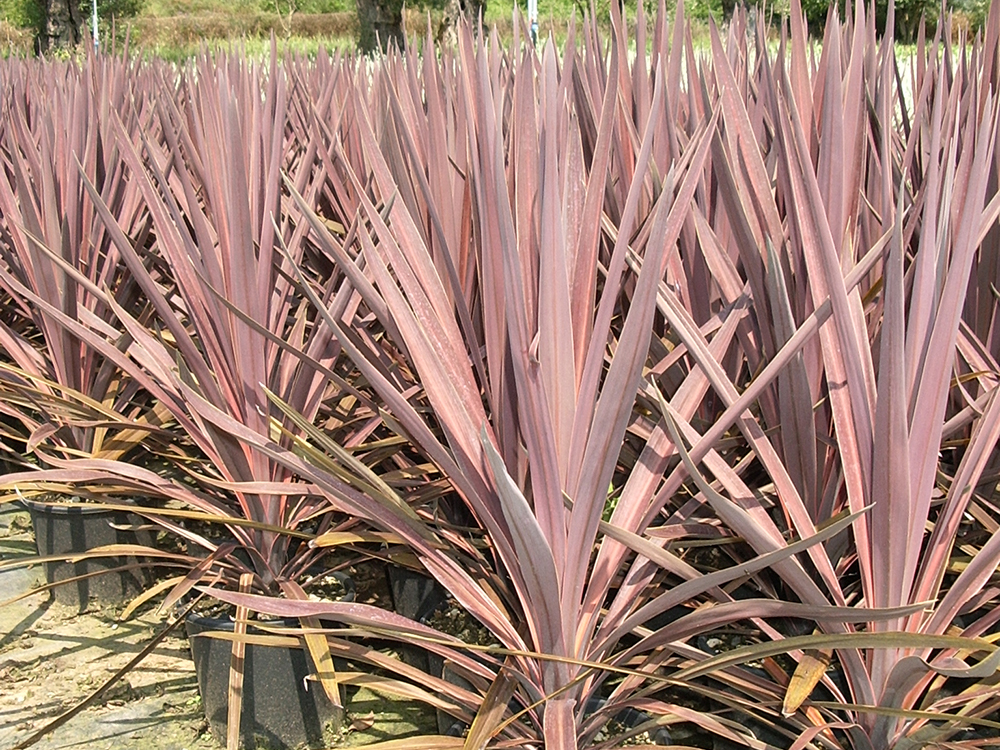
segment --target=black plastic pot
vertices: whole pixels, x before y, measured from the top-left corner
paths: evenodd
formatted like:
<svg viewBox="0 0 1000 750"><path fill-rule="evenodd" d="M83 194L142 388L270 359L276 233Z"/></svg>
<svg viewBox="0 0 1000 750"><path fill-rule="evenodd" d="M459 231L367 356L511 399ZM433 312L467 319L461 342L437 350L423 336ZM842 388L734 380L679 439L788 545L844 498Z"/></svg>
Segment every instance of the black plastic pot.
<svg viewBox="0 0 1000 750"><path fill-rule="evenodd" d="M325 746L324 735L327 730L337 731L343 715L329 700L319 683L306 678L317 671L308 652L301 648L274 647L247 643L245 649L240 739L244 748L264 747L268 749ZM187 619L186 626L203 706L212 734L224 745L226 741L228 722L228 694L232 646L229 640L197 636L207 632L234 632L234 622L230 619L204 617L192 614ZM300 628L297 619L268 621L268 634L273 634L273 628ZM347 594L342 600L353 601L353 583L345 579ZM250 624L248 634L265 634ZM335 668L345 668L338 663Z"/></svg>
<svg viewBox="0 0 1000 750"><path fill-rule="evenodd" d="M443 587L434 579L427 575L399 565L388 565L387 572L395 613L422 623L446 602L447 594Z"/></svg>
<svg viewBox="0 0 1000 750"><path fill-rule="evenodd" d="M119 544L154 546L155 533L145 527L146 521L136 514L103 508L97 505L52 506L23 500L31 516L38 552L43 556L79 554L100 546ZM132 556L118 556L86 559L76 562L56 561L43 564L48 583L68 582L52 588L52 596L57 603L85 611L91 603L102 605L120 603L129 600L147 588L153 578L149 560Z"/></svg>
<svg viewBox="0 0 1000 750"><path fill-rule="evenodd" d="M437 581L426 575L401 566L390 564L385 568L395 613L411 619L423 623L446 602L446 593ZM428 662L428 653L422 646L406 643L393 643L391 648L404 663L425 671L431 671Z"/></svg>

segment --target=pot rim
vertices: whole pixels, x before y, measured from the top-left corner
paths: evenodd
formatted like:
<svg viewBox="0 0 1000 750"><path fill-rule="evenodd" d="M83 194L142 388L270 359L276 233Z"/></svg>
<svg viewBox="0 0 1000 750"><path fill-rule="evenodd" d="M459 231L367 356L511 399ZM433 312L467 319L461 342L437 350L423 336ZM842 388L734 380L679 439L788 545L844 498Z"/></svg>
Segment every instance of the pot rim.
<svg viewBox="0 0 1000 750"><path fill-rule="evenodd" d="M101 513L112 514L127 512L114 508L109 508L98 502L82 502L71 505L55 505L22 497L18 500L26 509L30 511L55 515L95 515ZM135 501L125 498L119 504L136 505Z"/></svg>
<svg viewBox="0 0 1000 750"><path fill-rule="evenodd" d="M235 622L232 618L224 617L213 617L199 614L192 611L185 619L186 623L206 628L230 632L234 631ZM345 590L345 595L336 601L345 603L353 603L356 592L353 580L350 575L337 571L331 571L331 575L341 582ZM292 628L299 627L300 621L297 617L283 617L264 621L259 621L262 625L278 627L287 627ZM251 620L249 627L254 627L256 623Z"/></svg>

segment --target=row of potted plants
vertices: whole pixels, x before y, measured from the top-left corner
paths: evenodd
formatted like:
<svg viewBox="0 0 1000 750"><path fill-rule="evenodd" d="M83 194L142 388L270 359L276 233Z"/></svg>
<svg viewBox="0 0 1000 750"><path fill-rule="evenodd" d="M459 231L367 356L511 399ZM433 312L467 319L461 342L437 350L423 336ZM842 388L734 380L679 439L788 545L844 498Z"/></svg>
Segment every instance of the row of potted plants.
<svg viewBox="0 0 1000 750"><path fill-rule="evenodd" d="M975 743L996 730L995 570L1000 559L992 476L1000 419L996 396L997 142L1000 17L982 38L954 45L947 25L921 40L905 68L862 5L829 19L821 48L812 48L796 1L775 53L762 21L751 28L743 11L699 53L678 9L626 24L613 3L610 40L585 20L560 52L463 29L456 47L413 56L247 59L206 53L183 69L125 57L89 56L77 64L4 60L0 185L0 406L2 443L20 469L4 479L9 496L65 509L75 496L136 517L102 527L152 526L160 537L133 545L103 539L81 556L134 572L155 566L161 580L124 593L171 609L204 595L232 607L232 633L193 636L195 659L225 663L225 701L211 703L230 747L271 731L252 726L260 646L301 645L313 721L282 742L320 741L316 722L342 707L342 685L356 682L427 704L470 728L466 737L427 737L434 746L611 747L638 733L660 742L691 724L721 745L884 749L930 742ZM319 591L339 566L364 557L422 572L477 626L464 640L415 608L396 611ZM629 726L610 739L601 734L610 720L630 716ZM437 668L404 656L415 644L434 658ZM98 579L78 569L70 587Z"/></svg>

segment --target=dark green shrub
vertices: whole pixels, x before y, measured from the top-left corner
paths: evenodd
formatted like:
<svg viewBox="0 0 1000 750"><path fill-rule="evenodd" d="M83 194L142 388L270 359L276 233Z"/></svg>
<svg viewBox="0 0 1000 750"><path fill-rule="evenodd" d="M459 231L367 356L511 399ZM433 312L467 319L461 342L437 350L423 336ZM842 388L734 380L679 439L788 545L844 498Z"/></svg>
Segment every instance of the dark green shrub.
<svg viewBox="0 0 1000 750"><path fill-rule="evenodd" d="M0 0L0 19L4 20L12 26L22 29L31 29L37 32L43 28L45 17L45 10L44 3L39 0Z"/></svg>
<svg viewBox="0 0 1000 750"><path fill-rule="evenodd" d="M355 0L262 0L260 7L265 12L287 15L291 12L302 14L322 14L348 12L355 12Z"/></svg>
<svg viewBox="0 0 1000 750"><path fill-rule="evenodd" d="M897 40L907 42L915 40L921 17L925 18L928 29L933 29L938 17L941 5L939 0L895 0L895 36ZM808 23L814 34L819 35L824 27L831 4L825 0L803 0L803 9L806 14ZM886 24L887 14L889 4L888 0L875 0L876 26L879 33L884 33ZM842 18L844 10L841 2L839 7ZM949 7L955 7L957 3L949 2Z"/></svg>
<svg viewBox="0 0 1000 750"><path fill-rule="evenodd" d="M0 19L16 29L28 30L40 38L45 31L46 17L46 0L0 0ZM124 31L125 24L120 22L137 16L142 10L144 0L97 0L97 13L100 24L100 33L102 37L111 33L113 27L117 33ZM79 0L79 17L89 29L91 15L93 11L92 0Z"/></svg>
<svg viewBox="0 0 1000 750"><path fill-rule="evenodd" d="M0 0L0 20L5 21L12 26L19 29L30 29L37 35L44 29L46 18L46 5L44 0ZM113 21L136 17L143 9L144 0L98 0L98 15L104 31ZM92 0L79 0L80 17L89 23L92 11Z"/></svg>
<svg viewBox="0 0 1000 750"><path fill-rule="evenodd" d="M144 4L143 0L98 0L98 11L99 19L111 22L112 19L125 19L135 17L142 11ZM89 14L91 10L91 0L81 0L81 13L85 12Z"/></svg>
<svg viewBox="0 0 1000 750"><path fill-rule="evenodd" d="M941 5L939 0L895 0L895 36L898 41L911 42L916 37L921 17L925 17L928 30L932 30L939 16ZM686 0L685 11L689 18L705 20L711 17L719 23L728 19L738 4L737 0ZM949 0L947 7L958 15L961 23L975 30L983 27L989 8L989 0ZM800 0L813 36L821 36L832 4L829 0ZM787 18L790 7L790 0L766 0L763 4L765 13L772 14L775 19ZM875 0L876 26L879 33L884 33L889 2L885 0ZM844 3L839 1L838 6L841 18L844 14Z"/></svg>
<svg viewBox="0 0 1000 750"><path fill-rule="evenodd" d="M960 20L968 24L971 29L975 30L984 28L990 8L990 0L957 0L954 4L954 9Z"/></svg>

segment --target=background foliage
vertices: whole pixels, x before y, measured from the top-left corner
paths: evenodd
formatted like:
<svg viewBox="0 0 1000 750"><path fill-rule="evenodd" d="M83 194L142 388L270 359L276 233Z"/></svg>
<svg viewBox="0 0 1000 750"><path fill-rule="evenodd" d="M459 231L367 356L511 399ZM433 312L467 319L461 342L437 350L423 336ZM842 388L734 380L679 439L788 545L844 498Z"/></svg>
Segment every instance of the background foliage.
<svg viewBox="0 0 1000 750"><path fill-rule="evenodd" d="M235 3L216 0L98 0L98 14L104 24L142 16L179 18L192 14L211 14L232 20L231 35L245 36L248 29L260 28L266 38L268 29L258 23L246 23L249 17L261 13L287 17L292 15L353 14L356 9L355 0L243 0ZM937 0L896 0L896 36L898 41L913 42L922 15L932 29L942 6ZM0 21L18 29L39 30L45 22L45 0L0 0ZM983 27L989 7L989 0L948 0L947 7L954 13L957 27L977 30ZM707 22L710 18L723 23L727 22L737 4L736 0L692 0L686 4L685 12L689 19ZM592 5L588 0L541 0L539 7L541 19L566 23L571 17L582 18ZM831 4L825 0L803 0L802 7L813 35L821 35ZM489 20L505 22L509 19L516 0L496 0L489 4ZM446 0L420 0L406 4L407 8L422 13L440 11L446 6ZM788 18L789 0L764 0L764 9L776 19ZM888 0L878 0L875 5L876 25L880 32L884 30ZM597 18L607 18L610 12L610 0L593 0ZM325 30L323 25L306 24L290 34L308 34ZM205 26L205 36L225 32L225 24ZM83 17L90 19L91 0L80 0ZM627 0L619 5L628 14L635 12L635 0ZM840 12L843 21L844 8L841 3Z"/></svg>

